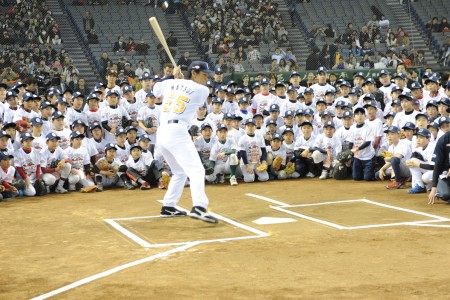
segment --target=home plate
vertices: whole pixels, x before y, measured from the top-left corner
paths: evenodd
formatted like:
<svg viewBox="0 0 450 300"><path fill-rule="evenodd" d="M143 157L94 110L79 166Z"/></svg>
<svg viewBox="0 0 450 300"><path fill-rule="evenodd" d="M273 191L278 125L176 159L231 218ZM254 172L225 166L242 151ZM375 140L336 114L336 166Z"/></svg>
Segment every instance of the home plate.
<svg viewBox="0 0 450 300"><path fill-rule="evenodd" d="M262 217L252 222L259 225L276 224L283 223L296 222L296 220L291 218L282 218L266 217Z"/></svg>

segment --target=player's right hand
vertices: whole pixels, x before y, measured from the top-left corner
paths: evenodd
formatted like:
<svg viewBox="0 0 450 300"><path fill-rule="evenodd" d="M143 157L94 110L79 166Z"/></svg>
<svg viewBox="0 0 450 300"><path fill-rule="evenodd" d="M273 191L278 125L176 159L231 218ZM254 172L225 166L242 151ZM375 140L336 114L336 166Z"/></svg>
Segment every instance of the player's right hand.
<svg viewBox="0 0 450 300"><path fill-rule="evenodd" d="M435 187L433 187L430 192L428 198L428 204L434 204L436 199L437 188Z"/></svg>
<svg viewBox="0 0 450 300"><path fill-rule="evenodd" d="M245 166L247 173L252 174L254 173L252 172L254 172L252 167L248 164Z"/></svg>

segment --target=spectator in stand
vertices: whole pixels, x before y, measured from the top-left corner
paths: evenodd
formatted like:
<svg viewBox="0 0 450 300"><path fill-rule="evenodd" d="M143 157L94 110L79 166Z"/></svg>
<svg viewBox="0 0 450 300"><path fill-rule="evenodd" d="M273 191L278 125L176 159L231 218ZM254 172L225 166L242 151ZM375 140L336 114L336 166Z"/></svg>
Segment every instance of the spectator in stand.
<svg viewBox="0 0 450 300"><path fill-rule="evenodd" d="M393 51L396 51L397 48L399 44L398 45L398 41L393 32L391 32L388 37L386 41L386 44L389 49Z"/></svg>
<svg viewBox="0 0 450 300"><path fill-rule="evenodd" d="M139 78L145 73L150 73L150 70L145 66L145 62L144 60L140 60L138 63L138 66L135 71L135 75Z"/></svg>
<svg viewBox="0 0 450 300"><path fill-rule="evenodd" d="M443 45L442 48L440 55L440 59L439 60L442 66L446 66L446 67L450 66L450 35L447 35L446 38L446 44Z"/></svg>
<svg viewBox="0 0 450 300"><path fill-rule="evenodd" d="M149 44L145 43L144 38L141 38L139 43L136 45L135 50L137 55L147 55L150 48Z"/></svg>
<svg viewBox="0 0 450 300"><path fill-rule="evenodd" d="M277 64L278 65L281 59L285 57L284 52L280 49L282 48L278 47L275 50L275 52L271 57L272 60L276 60Z"/></svg>
<svg viewBox="0 0 450 300"><path fill-rule="evenodd" d="M349 49L348 54L349 58L351 54L352 55L355 57L360 57L361 55L361 51L360 47L357 46L355 41L351 43L351 47Z"/></svg>
<svg viewBox="0 0 450 300"><path fill-rule="evenodd" d="M439 32L440 28L440 24L438 23L438 19L437 17L433 17L431 21L427 22L426 27L427 28L432 31L435 32Z"/></svg>
<svg viewBox="0 0 450 300"><path fill-rule="evenodd" d="M319 64L320 66L324 66L328 69L332 68L330 66L331 64L330 59L331 57L329 51L329 46L330 45L326 44L322 47L322 49L319 55Z"/></svg>
<svg viewBox="0 0 450 300"><path fill-rule="evenodd" d="M247 48L247 57L250 62L260 62L261 60L261 54L258 50L253 47L253 45L248 45Z"/></svg>
<svg viewBox="0 0 450 300"><path fill-rule="evenodd" d="M278 46L281 47L288 47L290 46L290 42L287 35L285 34L284 33L281 37L281 38L278 43Z"/></svg>
<svg viewBox="0 0 450 300"><path fill-rule="evenodd" d="M403 51L401 55L401 59L402 63L408 67L414 66L413 65L412 61L408 58L407 53L407 51Z"/></svg>
<svg viewBox="0 0 450 300"><path fill-rule="evenodd" d="M397 37L398 45L403 48L408 48L410 44L410 41L408 35L402 29L400 32L399 30Z"/></svg>
<svg viewBox="0 0 450 300"><path fill-rule="evenodd" d="M351 69L351 68L342 56L340 56L339 61L334 65L332 69L336 70L347 69Z"/></svg>
<svg viewBox="0 0 450 300"><path fill-rule="evenodd" d="M88 95L89 94L89 90L85 84L85 79L83 78L79 78L78 83L78 89L77 91L84 95Z"/></svg>
<svg viewBox="0 0 450 300"><path fill-rule="evenodd" d="M112 65L112 60L108 57L108 53L107 52L103 52L99 61L99 72L102 79L104 79L106 76L106 72L108 67L108 63L111 63Z"/></svg>
<svg viewBox="0 0 450 300"><path fill-rule="evenodd" d="M367 27L365 26L363 26L359 35L359 41L360 45L364 45L365 42L370 43L372 43L372 38Z"/></svg>
<svg viewBox="0 0 450 300"><path fill-rule="evenodd" d="M169 35L166 39L166 42L169 47L177 47L178 41L177 43L177 39L178 38L174 37L174 33L173 31L169 31Z"/></svg>
<svg viewBox="0 0 450 300"><path fill-rule="evenodd" d="M306 70L317 70L319 67L319 57L318 53L320 52L320 49L316 47L312 49L310 49L311 54L307 57L306 62Z"/></svg>
<svg viewBox="0 0 450 300"><path fill-rule="evenodd" d="M447 20L447 18L443 17L439 26L439 32L450 32L450 25Z"/></svg>
<svg viewBox="0 0 450 300"><path fill-rule="evenodd" d="M235 56L240 60L238 61L246 61L247 59L247 55L244 50L243 47L244 46L239 46L237 51L236 52Z"/></svg>
<svg viewBox="0 0 450 300"><path fill-rule="evenodd" d="M237 57L236 56L233 60L233 64L232 66L233 72L237 73L241 73L245 72L245 70L243 66Z"/></svg>
<svg viewBox="0 0 450 300"><path fill-rule="evenodd" d="M279 67L281 72L285 72L289 71L290 67L287 64L285 59L283 58L282 58L279 63Z"/></svg>
<svg viewBox="0 0 450 300"><path fill-rule="evenodd" d="M180 57L177 63L177 64L181 69L183 71L187 71L188 67L192 62L193 61L189 58L190 54L189 51L185 51L183 55L183 56Z"/></svg>
<svg viewBox="0 0 450 300"><path fill-rule="evenodd" d="M87 37L89 45L90 44L97 44L99 43L98 39L98 35L96 34L94 29L92 29L88 32Z"/></svg>
<svg viewBox="0 0 450 300"><path fill-rule="evenodd" d="M133 38L131 37L130 36L127 45L126 43L125 51L127 52L131 52L135 51L136 45L136 43L135 43Z"/></svg>
<svg viewBox="0 0 450 300"><path fill-rule="evenodd" d="M78 81L79 83L79 77L77 73L73 73L71 77L71 79L69 83L68 82L68 87L73 91L75 92L79 90L79 86Z"/></svg>
<svg viewBox="0 0 450 300"><path fill-rule="evenodd" d="M286 70L291 72L295 71L299 71L300 70L299 67L294 60L291 59L287 61L287 63Z"/></svg>
<svg viewBox="0 0 450 300"><path fill-rule="evenodd" d="M95 21L90 11L86 11L85 16L83 19L83 28L85 32L85 33L89 33L93 28L94 30L95 22Z"/></svg>
<svg viewBox="0 0 450 300"><path fill-rule="evenodd" d="M297 62L297 58L296 57L292 52L292 48L290 47L289 46L286 50L286 54L285 57L287 61L293 60L291 61Z"/></svg>
<svg viewBox="0 0 450 300"><path fill-rule="evenodd" d="M377 15L374 14L372 17L373 18L369 21L368 22L366 26L370 31L375 32L372 30L375 30L376 34L379 30L379 21L377 19Z"/></svg>
<svg viewBox="0 0 450 300"><path fill-rule="evenodd" d="M131 68L131 64L130 63L126 63L125 65L124 72L124 76L132 79L136 78L136 74L134 72Z"/></svg>
<svg viewBox="0 0 450 300"><path fill-rule="evenodd" d="M333 38L333 40L336 36L335 30L333 28L331 24L327 24L327 26L324 31L325 37L329 38Z"/></svg>
<svg viewBox="0 0 450 300"><path fill-rule="evenodd" d="M374 55L374 51L372 47L370 46L371 44L369 42L365 41L362 48L361 49L361 54L364 55L368 54L368 55L372 56Z"/></svg>
<svg viewBox="0 0 450 300"><path fill-rule="evenodd" d="M363 59L360 63L360 67L366 69L373 69L374 67L374 63L371 58L369 54L365 54Z"/></svg>
<svg viewBox="0 0 450 300"><path fill-rule="evenodd" d="M114 52L125 51L126 49L126 42L125 44L123 35L121 35L116 39L118 40L114 43L112 51Z"/></svg>

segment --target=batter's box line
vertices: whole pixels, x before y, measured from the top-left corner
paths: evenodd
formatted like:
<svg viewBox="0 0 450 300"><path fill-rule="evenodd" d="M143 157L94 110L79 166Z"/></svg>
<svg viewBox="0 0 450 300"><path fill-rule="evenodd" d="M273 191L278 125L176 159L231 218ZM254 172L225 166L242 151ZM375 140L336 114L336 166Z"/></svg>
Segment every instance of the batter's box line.
<svg viewBox="0 0 450 300"><path fill-rule="evenodd" d="M150 243L124 227L117 222L121 221L143 219L160 218L160 216L148 216L132 217L124 218L104 219L105 223L106 222L121 233L136 243L143 247L148 249L153 248L159 248L173 246L177 246L184 245L192 243L201 244L219 242L224 242L257 238L268 237L270 234L244 224L238 222L215 213L209 212L211 215L224 222L242 229L249 232L253 233L256 235L251 235L236 237L227 238L209 239L203 240L189 241L170 243ZM178 209L183 211L188 212L186 209L177 206Z"/></svg>
<svg viewBox="0 0 450 300"><path fill-rule="evenodd" d="M450 219L443 217L409 209L399 207L381 203L366 199L343 200L339 201L324 202L292 205L277 200L254 194L245 194L248 196L279 205L277 206L270 206L271 208L279 211L285 213L325 225L338 229L352 230L395 226L419 226L450 227L445 225L434 225L429 223L436 223L450 221ZM324 220L312 217L289 210L289 208L300 207L327 205L346 203L353 203L361 202L388 208L390 209L402 211L435 219L434 220L414 221L379 224L364 225L360 226L345 226Z"/></svg>

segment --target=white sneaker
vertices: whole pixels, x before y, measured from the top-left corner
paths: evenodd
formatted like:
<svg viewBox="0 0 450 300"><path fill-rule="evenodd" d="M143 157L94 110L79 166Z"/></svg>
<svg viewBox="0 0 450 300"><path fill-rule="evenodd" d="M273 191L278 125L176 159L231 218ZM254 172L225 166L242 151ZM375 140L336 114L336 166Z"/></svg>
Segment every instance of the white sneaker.
<svg viewBox="0 0 450 300"><path fill-rule="evenodd" d="M238 184L238 183L235 176L231 176L230 178L230 182L231 186L237 186Z"/></svg>
<svg viewBox="0 0 450 300"><path fill-rule="evenodd" d="M314 178L315 176L312 172L308 172L306 175L307 178Z"/></svg>
<svg viewBox="0 0 450 300"><path fill-rule="evenodd" d="M318 178L322 180L323 179L327 179L328 177L328 172L327 170L323 170L320 177Z"/></svg>
<svg viewBox="0 0 450 300"><path fill-rule="evenodd" d="M68 191L61 186L57 186L55 190L56 193L61 194L67 193Z"/></svg>
<svg viewBox="0 0 450 300"><path fill-rule="evenodd" d="M69 187L69 191L76 191L76 185L74 184L70 184Z"/></svg>

